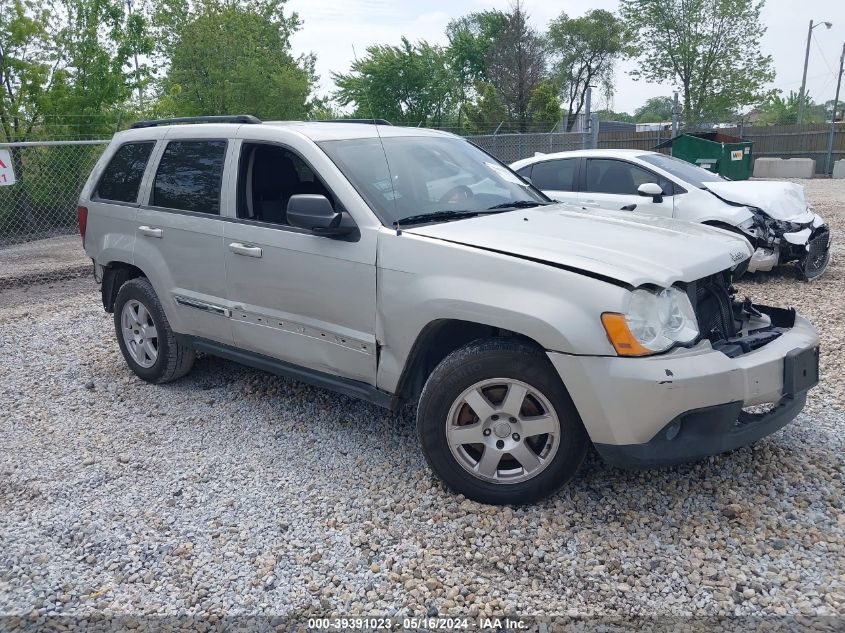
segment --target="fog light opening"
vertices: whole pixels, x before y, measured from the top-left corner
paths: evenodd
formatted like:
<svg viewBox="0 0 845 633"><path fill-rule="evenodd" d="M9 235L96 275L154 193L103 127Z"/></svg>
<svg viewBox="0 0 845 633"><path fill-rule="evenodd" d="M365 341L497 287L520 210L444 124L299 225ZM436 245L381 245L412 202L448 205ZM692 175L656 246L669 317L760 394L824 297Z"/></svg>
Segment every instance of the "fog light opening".
<svg viewBox="0 0 845 633"><path fill-rule="evenodd" d="M674 422L668 427L666 431L665 436L668 441L672 441L677 437L680 432L682 424L680 419Z"/></svg>

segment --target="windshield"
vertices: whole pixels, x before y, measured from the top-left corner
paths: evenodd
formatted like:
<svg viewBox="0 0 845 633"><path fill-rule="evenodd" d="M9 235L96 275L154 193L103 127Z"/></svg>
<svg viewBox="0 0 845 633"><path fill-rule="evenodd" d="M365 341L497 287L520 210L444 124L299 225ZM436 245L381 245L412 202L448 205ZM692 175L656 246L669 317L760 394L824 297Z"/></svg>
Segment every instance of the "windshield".
<svg viewBox="0 0 845 633"><path fill-rule="evenodd" d="M493 206L501 209L547 203L548 199L499 162L468 142L459 138L410 136L326 141L318 143L352 184L385 225L390 226L407 218L415 222L438 221L492 211Z"/></svg>
<svg viewBox="0 0 845 633"><path fill-rule="evenodd" d="M708 171L704 169L677 158L662 154L644 154L639 156L640 159L655 166L688 183L702 189L705 188L705 183L712 182L717 182L727 180L716 174Z"/></svg>

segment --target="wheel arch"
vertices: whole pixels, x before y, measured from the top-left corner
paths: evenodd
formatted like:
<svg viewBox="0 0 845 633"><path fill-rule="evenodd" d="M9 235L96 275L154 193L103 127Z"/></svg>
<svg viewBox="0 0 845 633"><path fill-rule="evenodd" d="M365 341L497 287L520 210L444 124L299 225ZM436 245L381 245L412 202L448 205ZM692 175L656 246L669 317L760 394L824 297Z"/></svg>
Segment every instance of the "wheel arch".
<svg viewBox="0 0 845 633"><path fill-rule="evenodd" d="M108 263L103 266L103 274L101 286L101 293L103 306L107 313L112 313L119 289L123 284L131 279L148 276L138 267L128 263L116 260Z"/></svg>
<svg viewBox="0 0 845 633"><path fill-rule="evenodd" d="M541 350L546 349L534 339L525 335L488 324L450 318L431 321L419 333L411 348L397 384L396 395L406 402L415 402L419 397L426 381L436 366L452 352L476 340L498 338L515 338L531 344Z"/></svg>

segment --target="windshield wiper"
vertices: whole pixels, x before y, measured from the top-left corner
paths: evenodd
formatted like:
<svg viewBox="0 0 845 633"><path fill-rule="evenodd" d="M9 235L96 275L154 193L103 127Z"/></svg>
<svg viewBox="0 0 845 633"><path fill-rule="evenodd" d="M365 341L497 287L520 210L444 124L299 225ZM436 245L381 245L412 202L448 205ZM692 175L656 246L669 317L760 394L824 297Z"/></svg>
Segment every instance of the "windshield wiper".
<svg viewBox="0 0 845 633"><path fill-rule="evenodd" d="M443 210L408 216L400 219L398 222L402 225L423 223L433 221L442 221L456 219L461 219L470 218L490 212L486 210Z"/></svg>
<svg viewBox="0 0 845 633"><path fill-rule="evenodd" d="M506 209L513 208L530 208L547 205L552 203L537 201L530 201L525 200L521 201L512 201L495 205L488 208L488 210Z"/></svg>

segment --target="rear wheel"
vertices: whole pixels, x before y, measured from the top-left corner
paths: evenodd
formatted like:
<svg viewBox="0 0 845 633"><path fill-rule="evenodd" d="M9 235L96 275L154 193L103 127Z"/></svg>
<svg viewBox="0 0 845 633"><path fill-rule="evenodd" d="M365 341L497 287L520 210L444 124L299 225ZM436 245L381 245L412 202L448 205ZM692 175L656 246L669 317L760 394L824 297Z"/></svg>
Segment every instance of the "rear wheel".
<svg viewBox="0 0 845 633"><path fill-rule="evenodd" d="M588 440L579 416L559 377L543 352L532 345L513 339L495 339L473 343L450 354L432 373L423 389L418 410L417 427L422 448L431 467L450 488L474 500L495 504L515 504L530 503L553 493L574 475L586 455Z"/></svg>
<svg viewBox="0 0 845 633"><path fill-rule="evenodd" d="M141 277L129 280L120 287L115 301L114 320L119 346L127 363L134 373L144 380L153 383L169 382L187 374L192 367L195 356L194 350L177 341L155 292L147 279Z"/></svg>

